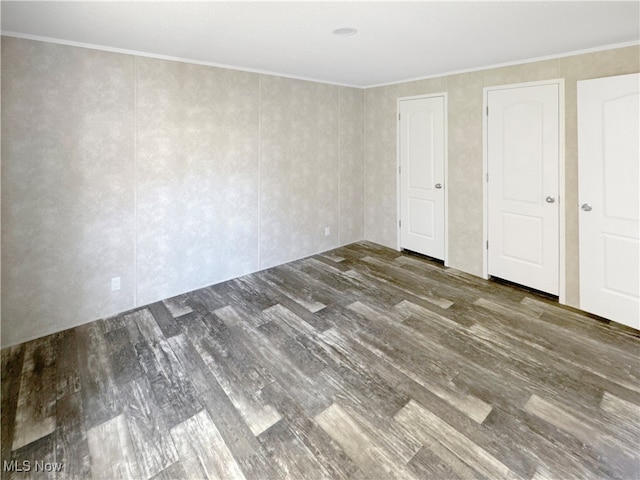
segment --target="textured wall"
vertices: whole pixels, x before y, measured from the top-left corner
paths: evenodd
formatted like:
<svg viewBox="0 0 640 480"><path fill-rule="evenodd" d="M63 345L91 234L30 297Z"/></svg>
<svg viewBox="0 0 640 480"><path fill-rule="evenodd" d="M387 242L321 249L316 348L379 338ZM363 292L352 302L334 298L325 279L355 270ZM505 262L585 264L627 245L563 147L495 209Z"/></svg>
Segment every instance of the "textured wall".
<svg viewBox="0 0 640 480"><path fill-rule="evenodd" d="M365 238L395 248L397 240L396 144L396 102L398 97L448 91L449 106L448 113L448 147L449 263L452 267L478 275L482 274L483 237L482 204L482 164L483 154L482 123L483 87L560 78L565 78L565 151L566 262L566 303L576 306L579 302L579 271L578 248L576 88L577 80L640 72L640 47L624 48L443 77L408 83L369 89L365 91Z"/></svg>
<svg viewBox="0 0 640 480"><path fill-rule="evenodd" d="M261 80L262 97L261 147L261 257L263 268L277 265L313 252L325 251L337 243L339 218L339 122L338 91L339 87L272 76L263 76ZM328 226L333 235L324 237L324 229Z"/></svg>
<svg viewBox="0 0 640 480"><path fill-rule="evenodd" d="M137 238L138 304L142 305L256 270L259 266L258 249L259 156L258 145L259 111L259 75L249 73L182 63L140 58L137 65L137 136L136 161L138 173L137 190Z"/></svg>
<svg viewBox="0 0 640 480"><path fill-rule="evenodd" d="M340 218L339 233L341 243L346 244L355 242L364 238L364 171L363 156L364 142L363 117L364 113L363 90L352 88L341 88L339 92L340 98L340 115L339 119L340 125Z"/></svg>
<svg viewBox="0 0 640 480"><path fill-rule="evenodd" d="M363 90L235 71L2 37L2 346L7 346L257 270L363 238ZM111 293L111 278L121 276L122 289ZM323 231L328 225L332 233L326 238Z"/></svg>
<svg viewBox="0 0 640 480"><path fill-rule="evenodd" d="M133 152L135 140L134 89L134 57L7 38L2 43L2 343L6 345L66 328L82 320L89 321L102 313L120 311L131 307L134 294L135 192ZM111 293L110 278L122 277L122 290Z"/></svg>

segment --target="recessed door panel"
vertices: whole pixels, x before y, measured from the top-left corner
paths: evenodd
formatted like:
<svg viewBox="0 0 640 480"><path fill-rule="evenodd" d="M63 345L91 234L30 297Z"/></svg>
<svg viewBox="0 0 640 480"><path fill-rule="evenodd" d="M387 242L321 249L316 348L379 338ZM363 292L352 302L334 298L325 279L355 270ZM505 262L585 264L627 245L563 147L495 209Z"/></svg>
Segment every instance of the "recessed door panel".
<svg viewBox="0 0 640 480"><path fill-rule="evenodd" d="M640 192L640 108L640 73L578 82L579 227L580 283L580 308L590 312L640 330L640 229L639 214Z"/></svg>
<svg viewBox="0 0 640 480"><path fill-rule="evenodd" d="M506 260L524 262L536 267L542 267L542 223L540 217L533 217L508 213L504 213L502 229L503 236L503 250L502 255Z"/></svg>
<svg viewBox="0 0 640 480"><path fill-rule="evenodd" d="M638 265L640 261L639 248L639 243L638 239L619 236L611 234L605 234L603 237L603 252L602 265L604 273L603 280L603 287L608 293L619 294L626 296L632 299L637 299L640 288L639 275L621 275L620 272L631 271L626 264Z"/></svg>
<svg viewBox="0 0 640 480"><path fill-rule="evenodd" d="M487 200L488 250L488 274L556 295L559 291L559 200L558 196L559 156L559 88L557 84L513 87L488 91L487 148L488 170Z"/></svg>
<svg viewBox="0 0 640 480"><path fill-rule="evenodd" d="M504 109L503 129L502 133L504 145L504 157L510 160L503 162L503 171L502 184L504 198L516 202L522 202L538 204L540 200L543 158L543 145L544 139L542 129L541 117L544 105L539 102L523 102L510 105Z"/></svg>
<svg viewBox="0 0 640 480"><path fill-rule="evenodd" d="M410 129L407 145L410 151L408 153L408 173L409 187L412 189L421 189L429 191L433 189L434 167L434 112L425 110L411 112L408 116L407 122Z"/></svg>
<svg viewBox="0 0 640 480"><path fill-rule="evenodd" d="M435 231L435 227L434 222L435 218L434 211L435 202L427 200L414 198L409 200L409 216L410 220L409 225L409 233L412 235L417 235L429 240L433 240Z"/></svg>
<svg viewBox="0 0 640 480"><path fill-rule="evenodd" d="M444 259L444 190L445 126L444 96L435 96L426 98L410 99L400 101L399 143L400 168L400 247L440 259Z"/></svg>
<svg viewBox="0 0 640 480"><path fill-rule="evenodd" d="M638 124L640 98L638 94L621 95L613 100L603 102L603 129L602 136L603 146L601 158L603 177L604 213L609 217L638 221L640 204L637 187L639 180L639 159Z"/></svg>

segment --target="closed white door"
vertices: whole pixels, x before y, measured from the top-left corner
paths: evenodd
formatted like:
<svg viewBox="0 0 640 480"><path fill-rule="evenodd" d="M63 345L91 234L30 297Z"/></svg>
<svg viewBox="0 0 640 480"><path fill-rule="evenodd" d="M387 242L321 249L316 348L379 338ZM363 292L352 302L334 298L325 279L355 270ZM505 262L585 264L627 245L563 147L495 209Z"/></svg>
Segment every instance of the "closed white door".
<svg viewBox="0 0 640 480"><path fill-rule="evenodd" d="M640 330L640 241L639 212L640 194L639 109L640 73L578 82L579 195L580 305L582 309Z"/></svg>
<svg viewBox="0 0 640 480"><path fill-rule="evenodd" d="M559 293L559 84L544 85L515 87L489 91L487 97L488 112L487 125L487 177L488 274L555 295Z"/></svg>
<svg viewBox="0 0 640 480"><path fill-rule="evenodd" d="M445 103L443 95L434 97L404 100L400 101L399 143L400 169L400 242L401 248L413 251L439 259L444 260L445 222L445 195L444 172L445 150Z"/></svg>

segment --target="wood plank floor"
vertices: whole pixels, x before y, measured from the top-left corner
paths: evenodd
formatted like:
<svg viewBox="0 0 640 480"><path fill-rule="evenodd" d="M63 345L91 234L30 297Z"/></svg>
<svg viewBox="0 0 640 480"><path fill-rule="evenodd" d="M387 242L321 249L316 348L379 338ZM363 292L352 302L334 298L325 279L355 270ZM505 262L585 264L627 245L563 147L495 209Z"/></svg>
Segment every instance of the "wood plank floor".
<svg viewBox="0 0 640 480"><path fill-rule="evenodd" d="M367 242L362 242L220 284L20 345L2 350L2 478L177 479L181 478L330 479L636 479L640 476L640 337L636 331L584 315L519 288L482 280L413 255L402 254Z"/></svg>

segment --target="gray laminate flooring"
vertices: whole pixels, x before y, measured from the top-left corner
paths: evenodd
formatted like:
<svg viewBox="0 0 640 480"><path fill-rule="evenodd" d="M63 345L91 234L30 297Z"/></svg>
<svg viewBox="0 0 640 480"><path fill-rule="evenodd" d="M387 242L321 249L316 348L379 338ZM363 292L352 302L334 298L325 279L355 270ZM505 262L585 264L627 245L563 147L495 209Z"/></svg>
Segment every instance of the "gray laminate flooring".
<svg viewBox="0 0 640 480"><path fill-rule="evenodd" d="M393 479L632 479L640 477L640 339L636 331L557 306L553 301L511 286L485 281L412 255L403 254L366 242L362 242L247 276L3 350L2 355L2 478L178 479L189 478L312 479L316 478Z"/></svg>

